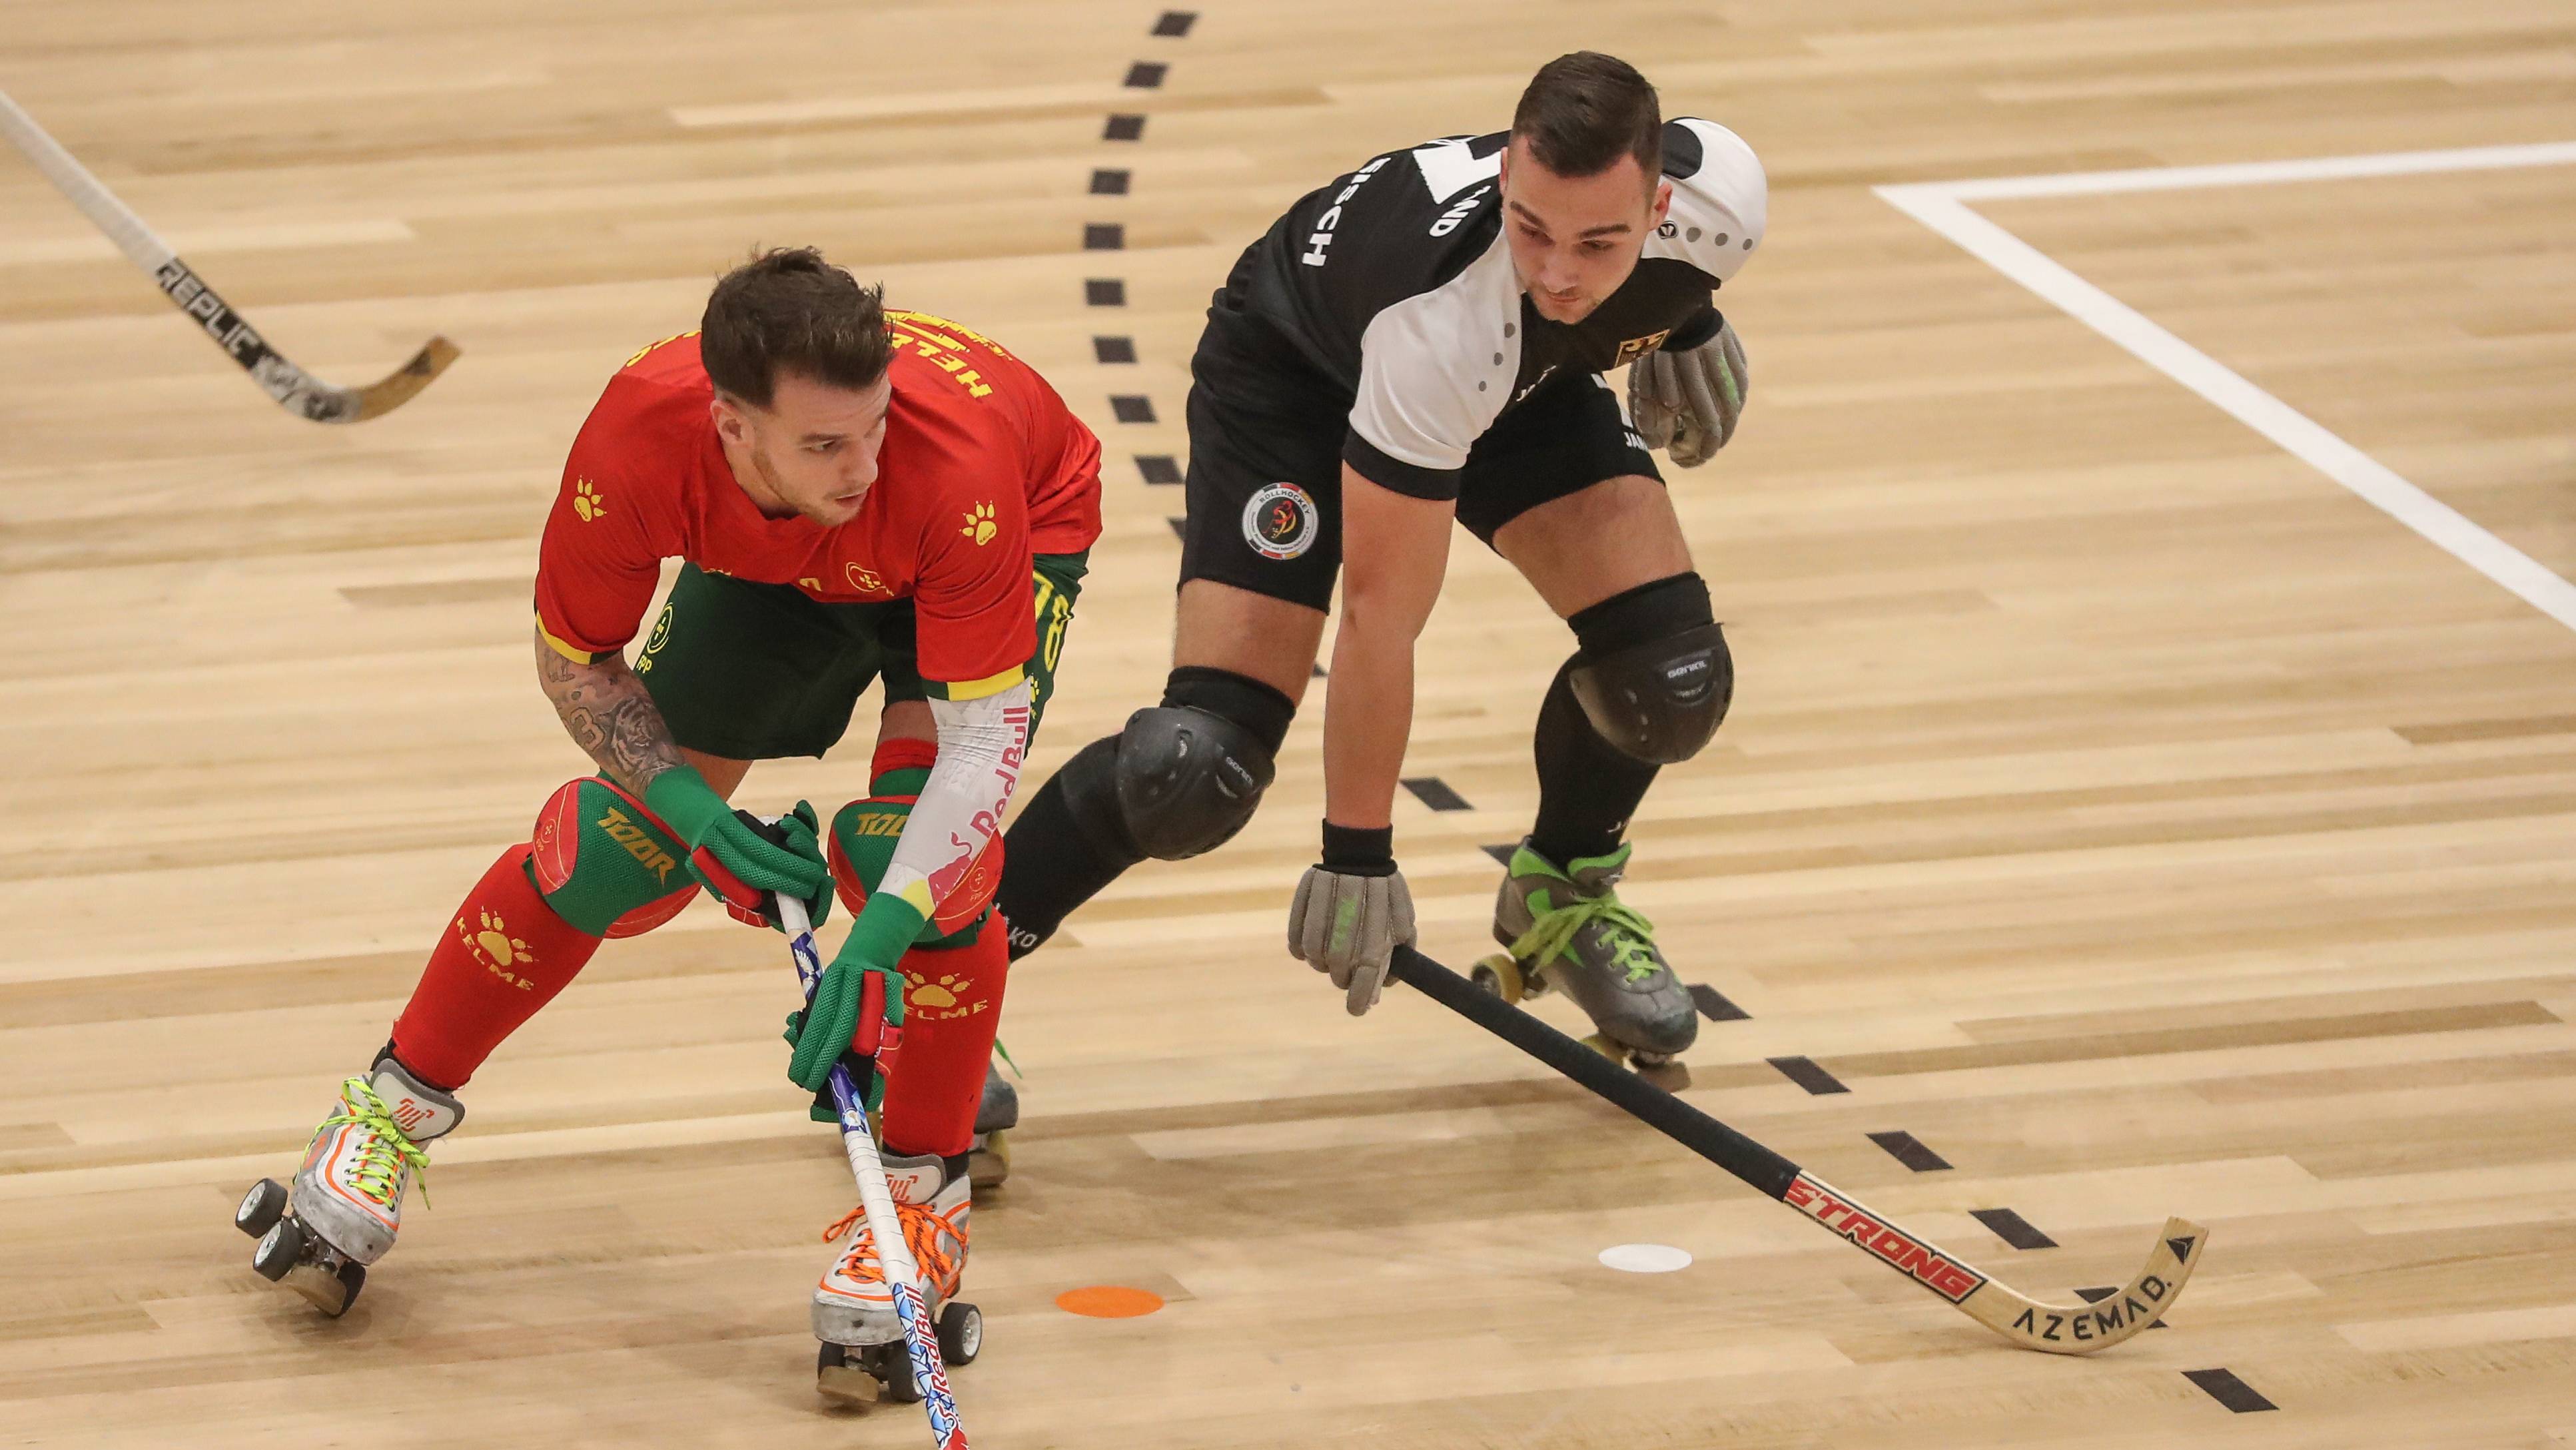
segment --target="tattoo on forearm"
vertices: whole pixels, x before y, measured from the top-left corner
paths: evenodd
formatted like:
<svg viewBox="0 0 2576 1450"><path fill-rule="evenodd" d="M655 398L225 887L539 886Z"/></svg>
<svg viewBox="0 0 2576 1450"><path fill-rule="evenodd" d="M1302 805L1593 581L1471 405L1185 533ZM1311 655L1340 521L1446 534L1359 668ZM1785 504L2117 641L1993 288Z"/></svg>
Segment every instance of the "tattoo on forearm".
<svg viewBox="0 0 2576 1450"><path fill-rule="evenodd" d="M639 795L656 775L683 763L677 746L650 695L623 659L614 657L587 665L565 658L540 636L535 643L540 684L572 738L608 775Z"/></svg>

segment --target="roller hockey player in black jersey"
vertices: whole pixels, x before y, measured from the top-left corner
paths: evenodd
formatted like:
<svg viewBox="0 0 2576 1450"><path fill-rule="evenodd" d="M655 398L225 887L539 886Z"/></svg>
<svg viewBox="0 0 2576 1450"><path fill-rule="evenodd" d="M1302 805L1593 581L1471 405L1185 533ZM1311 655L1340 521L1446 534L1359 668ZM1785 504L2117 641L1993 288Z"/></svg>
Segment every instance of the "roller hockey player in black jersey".
<svg viewBox="0 0 2576 1450"><path fill-rule="evenodd" d="M1479 972L1508 995L1551 985L1575 999L1603 1032L1599 1045L1646 1068L1668 1062L1694 1041L1694 1005L1655 945L1649 923L1613 892L1629 858L1624 828L1660 768L1689 759L1710 741L1732 698L1731 660L1649 448L1696 467L1730 439L1746 393L1744 355L1711 295L1734 277L1762 237L1767 185L1755 154L1730 130L1697 118L1663 122L1654 89L1622 60L1581 52L1552 61L1530 82L1508 133L1442 139L1377 157L1302 199L1243 254L1211 305L1186 410L1191 448L1175 660L1162 700L1081 751L1031 799L1009 831L1001 903L1019 957L1133 863L1198 855L1231 838L1253 814L1317 656L1337 571L1344 591L1325 711L1326 808L1320 861L1299 882L1287 924L1291 952L1328 974L1356 1016L1377 1001L1393 946L1414 936L1413 906L1392 852L1391 808L1412 719L1414 643L1440 591L1453 516L1517 568L1573 630L1576 646L1541 702L1535 734L1540 809L1506 870L1493 930L1509 952ZM1630 364L1630 424L1603 373Z"/></svg>

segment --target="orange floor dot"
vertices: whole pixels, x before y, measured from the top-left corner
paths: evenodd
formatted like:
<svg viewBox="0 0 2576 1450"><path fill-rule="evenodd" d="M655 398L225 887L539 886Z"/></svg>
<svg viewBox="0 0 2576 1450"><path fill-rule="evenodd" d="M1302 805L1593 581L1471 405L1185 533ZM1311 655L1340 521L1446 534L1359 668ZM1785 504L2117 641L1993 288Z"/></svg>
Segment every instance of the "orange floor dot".
<svg viewBox="0 0 2576 1450"><path fill-rule="evenodd" d="M1153 1292L1124 1286L1098 1285L1069 1290L1057 1296L1054 1302L1059 1308L1076 1315L1100 1318L1127 1318L1148 1315L1164 1307L1165 1301Z"/></svg>

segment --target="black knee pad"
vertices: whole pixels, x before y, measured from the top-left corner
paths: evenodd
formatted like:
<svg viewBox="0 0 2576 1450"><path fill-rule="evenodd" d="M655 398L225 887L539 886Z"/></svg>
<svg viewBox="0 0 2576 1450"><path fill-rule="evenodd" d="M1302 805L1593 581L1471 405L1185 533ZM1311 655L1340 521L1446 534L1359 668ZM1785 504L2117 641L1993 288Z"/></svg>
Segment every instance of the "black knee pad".
<svg viewBox="0 0 2576 1450"><path fill-rule="evenodd" d="M1711 740L1732 702L1732 659L1712 612L1705 582L1695 573L1685 573L1637 587L1578 613L1572 620L1580 645L1566 680L1591 725L1611 747L1641 762L1663 766L1689 759Z"/></svg>
<svg viewBox="0 0 2576 1450"><path fill-rule="evenodd" d="M1087 745L1063 770L1068 800L1078 819L1110 825L1136 856L1175 860L1200 855L1224 843L1247 825L1275 771L1275 754L1295 709L1283 694L1247 677L1199 666L1174 670L1162 704L1134 713L1119 734Z"/></svg>

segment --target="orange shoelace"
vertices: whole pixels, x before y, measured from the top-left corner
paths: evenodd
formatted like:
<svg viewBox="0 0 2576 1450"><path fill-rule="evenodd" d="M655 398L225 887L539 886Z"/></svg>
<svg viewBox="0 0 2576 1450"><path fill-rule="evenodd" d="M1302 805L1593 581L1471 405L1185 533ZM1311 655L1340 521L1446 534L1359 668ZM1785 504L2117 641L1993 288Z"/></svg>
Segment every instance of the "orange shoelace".
<svg viewBox="0 0 2576 1450"><path fill-rule="evenodd" d="M897 1216L913 1258L930 1284L953 1286L963 1266L959 1256L945 1248L950 1243L963 1247L964 1233L927 1205L897 1204ZM852 1280L863 1283L883 1283L882 1263L871 1242L864 1245L855 1244L844 1260L844 1271ZM823 1241L833 1241L865 1224L865 1204L853 1208L822 1232Z"/></svg>

